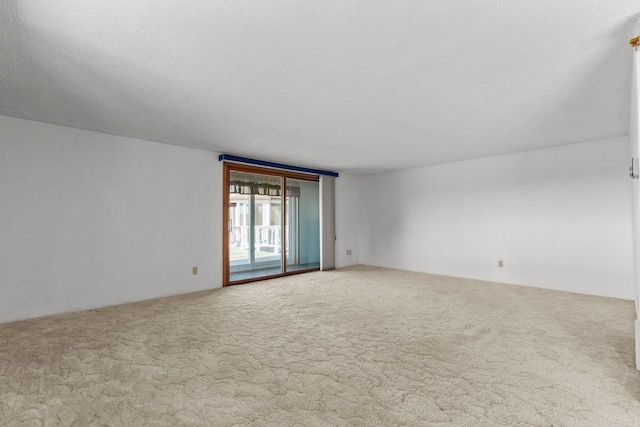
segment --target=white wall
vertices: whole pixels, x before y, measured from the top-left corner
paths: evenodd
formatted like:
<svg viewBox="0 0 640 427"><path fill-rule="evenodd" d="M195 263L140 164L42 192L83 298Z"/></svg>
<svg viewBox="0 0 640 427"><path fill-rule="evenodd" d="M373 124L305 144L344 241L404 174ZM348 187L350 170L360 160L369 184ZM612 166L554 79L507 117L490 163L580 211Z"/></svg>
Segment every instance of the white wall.
<svg viewBox="0 0 640 427"><path fill-rule="evenodd" d="M221 215L222 167L214 153L0 116L0 322L110 305L221 286ZM340 267L361 263L633 299L630 188L628 169L628 137L548 149L359 177L343 173L336 181L336 265ZM497 259L505 260L505 268L497 269ZM199 266L199 275L191 275L191 266Z"/></svg>
<svg viewBox="0 0 640 427"><path fill-rule="evenodd" d="M339 177L335 179L336 219L336 267L340 268L359 263L359 229L360 215L359 196L360 192L359 185L359 177L353 175L341 173ZM352 251L351 255L346 255L348 248Z"/></svg>
<svg viewBox="0 0 640 427"><path fill-rule="evenodd" d="M221 286L221 214L222 168L214 153L0 116L0 322L110 305L212 288ZM199 266L199 275L192 276L192 266Z"/></svg>
<svg viewBox="0 0 640 427"><path fill-rule="evenodd" d="M365 176L360 177L360 263L403 269L630 299L634 297L633 281L630 182L628 175L629 139L624 137L487 158ZM497 260L505 260L504 268L497 268Z"/></svg>

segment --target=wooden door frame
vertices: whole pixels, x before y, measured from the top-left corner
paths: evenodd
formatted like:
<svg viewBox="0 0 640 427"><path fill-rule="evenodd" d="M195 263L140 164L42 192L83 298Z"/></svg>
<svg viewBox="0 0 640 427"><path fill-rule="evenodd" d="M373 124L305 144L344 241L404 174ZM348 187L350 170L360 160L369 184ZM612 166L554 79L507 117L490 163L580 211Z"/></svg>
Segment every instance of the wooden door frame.
<svg viewBox="0 0 640 427"><path fill-rule="evenodd" d="M222 217L223 221L223 286L246 283L314 271L318 271L320 267L287 272L286 265L286 211L287 207L286 198L286 193L287 179L293 179L319 182L319 176L317 175L249 165L240 163L224 162L223 167L223 213ZM230 175L231 171L260 174L281 177L283 180L281 209L282 229L281 233L282 261L282 273L231 282L230 279L230 267L229 238L228 223L229 225ZM250 215L254 215L253 211Z"/></svg>

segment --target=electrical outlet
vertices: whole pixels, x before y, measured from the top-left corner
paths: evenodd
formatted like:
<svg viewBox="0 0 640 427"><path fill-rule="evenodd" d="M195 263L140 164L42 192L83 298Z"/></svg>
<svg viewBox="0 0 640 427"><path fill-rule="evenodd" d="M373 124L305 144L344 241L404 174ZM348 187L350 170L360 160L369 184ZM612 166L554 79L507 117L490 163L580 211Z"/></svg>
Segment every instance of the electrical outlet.
<svg viewBox="0 0 640 427"><path fill-rule="evenodd" d="M193 275L197 275L198 273L198 267L196 266L195 265L192 269L192 273Z"/></svg>
<svg viewBox="0 0 640 427"><path fill-rule="evenodd" d="M499 260L498 262L498 266L499 268L503 268L504 266L504 262L503 260Z"/></svg>
<svg viewBox="0 0 640 427"><path fill-rule="evenodd" d="M351 249L347 249L346 253L348 254L346 255L351 255L352 254L352 250Z"/></svg>

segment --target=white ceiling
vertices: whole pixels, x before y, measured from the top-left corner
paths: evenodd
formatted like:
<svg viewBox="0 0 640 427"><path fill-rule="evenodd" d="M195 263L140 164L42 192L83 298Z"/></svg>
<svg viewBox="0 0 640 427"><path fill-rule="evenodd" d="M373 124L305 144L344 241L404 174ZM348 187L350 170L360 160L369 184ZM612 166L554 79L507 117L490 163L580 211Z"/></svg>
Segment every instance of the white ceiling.
<svg viewBox="0 0 640 427"><path fill-rule="evenodd" d="M269 1L47 0L1 1L0 7L0 114L5 115L251 157L356 173L427 165L623 135L628 134L631 49L628 44L640 7L638 0L441 1L431 0L381 1Z"/></svg>

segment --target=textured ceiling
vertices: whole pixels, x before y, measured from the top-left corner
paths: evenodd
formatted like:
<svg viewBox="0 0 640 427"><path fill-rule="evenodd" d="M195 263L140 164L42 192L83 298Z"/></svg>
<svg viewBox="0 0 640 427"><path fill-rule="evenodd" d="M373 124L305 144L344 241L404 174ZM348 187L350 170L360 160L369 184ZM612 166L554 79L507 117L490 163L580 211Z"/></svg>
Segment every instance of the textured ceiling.
<svg viewBox="0 0 640 427"><path fill-rule="evenodd" d="M628 41L640 8L639 0L443 1L427 0L395 1L165 1L151 0L89 1L9 0L0 2L0 114L203 149L357 173L441 163L628 134L631 53Z"/></svg>

